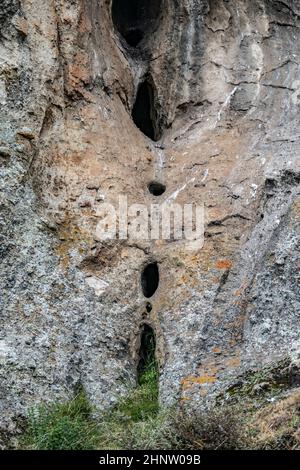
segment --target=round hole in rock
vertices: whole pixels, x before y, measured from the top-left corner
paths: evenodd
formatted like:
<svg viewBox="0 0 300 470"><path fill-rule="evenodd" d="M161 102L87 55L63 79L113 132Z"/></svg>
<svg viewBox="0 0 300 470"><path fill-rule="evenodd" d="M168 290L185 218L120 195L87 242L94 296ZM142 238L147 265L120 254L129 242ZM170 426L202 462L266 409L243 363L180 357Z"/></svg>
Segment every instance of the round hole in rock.
<svg viewBox="0 0 300 470"><path fill-rule="evenodd" d="M113 0L112 5L112 19L116 28L130 46L135 47L140 43L147 34L154 30L161 10L161 0Z"/></svg>
<svg viewBox="0 0 300 470"><path fill-rule="evenodd" d="M141 276L141 284L144 296L147 298L149 298L153 296L157 289L159 284L159 271L157 263L156 262L154 263L148 264L144 269Z"/></svg>
<svg viewBox="0 0 300 470"><path fill-rule="evenodd" d="M146 80L139 85L137 93L136 98L132 111L132 118L136 126L148 137L153 140L158 140L156 129L156 117L154 99L154 91L153 87L150 82Z"/></svg>
<svg viewBox="0 0 300 470"><path fill-rule="evenodd" d="M152 195L156 196L160 196L165 193L166 189L166 186L161 183L160 183L156 181L152 181L148 186L149 191Z"/></svg>
<svg viewBox="0 0 300 470"><path fill-rule="evenodd" d="M141 332L141 340L139 352L139 360L137 370L138 383L141 384L146 380L150 378L146 377L145 378L145 374L150 373L152 378L152 372L157 372L157 364L155 356L156 346L156 340L154 331L152 327L147 324L143 324ZM153 375L156 376L156 374Z"/></svg>

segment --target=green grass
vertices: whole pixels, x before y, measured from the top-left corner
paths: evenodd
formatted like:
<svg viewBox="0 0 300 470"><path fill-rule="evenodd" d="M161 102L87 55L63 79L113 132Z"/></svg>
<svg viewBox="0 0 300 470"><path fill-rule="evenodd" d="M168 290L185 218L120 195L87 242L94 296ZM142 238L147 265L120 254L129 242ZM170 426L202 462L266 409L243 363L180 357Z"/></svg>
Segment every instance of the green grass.
<svg viewBox="0 0 300 470"><path fill-rule="evenodd" d="M84 394L80 392L71 402L49 406L41 406L30 411L28 418L28 425L25 434L21 440L21 447L26 449L43 450L90 450L96 448L99 437L97 426L90 418L91 408Z"/></svg>
<svg viewBox="0 0 300 470"><path fill-rule="evenodd" d="M232 449L300 449L300 431L299 427L300 393L299 389L277 403L267 405L254 411L243 404L217 406L206 413L201 412L190 415L175 408L166 410L158 409L157 402L157 382L155 373L148 370L144 373L140 385L115 407L96 421L91 418L91 407L82 393L69 403L37 408L30 413L27 431L16 448L43 450L83 450L87 449L110 450L203 450Z"/></svg>
<svg viewBox="0 0 300 470"><path fill-rule="evenodd" d="M91 418L92 408L82 391L71 402L49 406L41 406L29 412L27 429L20 442L20 448L42 450L62 450L123 449L134 447L140 442L140 437L150 433L153 429L162 426L162 418L159 414L158 393L158 374L157 365L154 357L150 354L139 373L138 386L129 392L128 396L122 399L115 407L105 414L97 422Z"/></svg>
<svg viewBox="0 0 300 470"><path fill-rule="evenodd" d="M158 396L157 374L156 370L149 370L143 375L143 379L140 384L126 399L122 400L112 412L113 413L122 414L133 422L136 422L155 417L159 411Z"/></svg>
<svg viewBox="0 0 300 470"><path fill-rule="evenodd" d="M151 431L155 433L162 423L162 417L160 413L158 398L158 368L153 354L150 350L139 372L138 381L138 386L133 390L112 409L106 414L102 418L99 428L101 435L99 442L99 449L129 449L140 448L141 439L147 435L145 441L150 442ZM146 442L143 447L147 446Z"/></svg>
<svg viewBox="0 0 300 470"><path fill-rule="evenodd" d="M300 390L296 390L288 399L284 393L281 401L270 404L268 400L256 407L257 400L253 398L246 399L244 388L234 390L236 401L228 405L224 401L207 412L202 412L190 414L177 408L161 409L158 403L158 371L156 362L150 348L146 348L149 353L143 356L143 360L138 369L138 384L136 388L129 391L127 396L120 400L118 404L96 420L92 418L93 410L83 392L79 393L73 400L67 403L39 407L30 411L28 418L27 430L19 442L18 448L42 450L88 450L92 449L105 450L134 450L138 449L149 450L192 450L278 448L300 448L300 432L299 428L300 418ZM248 378L251 387L266 379L265 374ZM238 400L237 392L242 391Z"/></svg>

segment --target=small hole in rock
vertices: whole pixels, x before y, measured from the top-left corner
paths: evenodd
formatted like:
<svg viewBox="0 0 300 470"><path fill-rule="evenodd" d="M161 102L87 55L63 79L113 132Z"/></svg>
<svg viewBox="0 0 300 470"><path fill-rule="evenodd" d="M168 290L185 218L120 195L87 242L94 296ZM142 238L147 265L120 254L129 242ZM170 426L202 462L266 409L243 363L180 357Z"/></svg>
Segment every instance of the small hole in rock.
<svg viewBox="0 0 300 470"><path fill-rule="evenodd" d="M113 0L112 7L112 19L116 28L130 46L135 47L140 43L147 34L154 30L161 10L161 0Z"/></svg>
<svg viewBox="0 0 300 470"><path fill-rule="evenodd" d="M143 271L141 277L141 284L144 296L147 298L149 298L153 296L157 289L159 284L159 271L157 263L152 263L148 265L147 265Z"/></svg>
<svg viewBox="0 0 300 470"><path fill-rule="evenodd" d="M154 331L152 327L145 323L142 328L141 335L141 340L139 354L139 361L137 369L138 384L142 384L145 380L149 380L149 377L144 376L147 374L152 374L156 375L157 371L157 364L155 356L156 346L156 340Z"/></svg>
<svg viewBox="0 0 300 470"><path fill-rule="evenodd" d="M149 301L146 305L146 310L149 314L152 310L152 306L150 302Z"/></svg>
<svg viewBox="0 0 300 470"><path fill-rule="evenodd" d="M153 87L148 81L144 81L143 83L139 85L135 102L132 111L132 118L135 124L146 136L155 141L160 137L157 136L156 125L156 118L154 102L154 92Z"/></svg>
<svg viewBox="0 0 300 470"><path fill-rule="evenodd" d="M161 183L154 181L148 185L149 192L153 195L156 196L160 196L165 193L166 189L166 186Z"/></svg>

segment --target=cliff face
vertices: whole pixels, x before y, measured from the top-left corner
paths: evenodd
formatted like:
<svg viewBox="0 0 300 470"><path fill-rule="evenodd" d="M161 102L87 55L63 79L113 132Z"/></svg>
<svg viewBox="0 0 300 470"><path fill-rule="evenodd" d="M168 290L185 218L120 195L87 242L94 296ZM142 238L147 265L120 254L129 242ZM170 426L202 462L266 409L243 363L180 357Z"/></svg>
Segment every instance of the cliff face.
<svg viewBox="0 0 300 470"><path fill-rule="evenodd" d="M0 303L1 425L13 429L15 419L34 403L70 398L79 384L83 386L92 402L101 409L112 404L135 383L142 325L150 325L155 332L160 373L160 400L168 405L178 399L193 406L204 406L247 370L287 358L297 360L300 348L299 248L300 52L300 2L296 0L167 0L133 3L124 11L124 2L115 0L33 0L5 1L0 4L0 82L1 124L0 145L1 197L0 204L1 244ZM205 241L202 249L191 250L188 243L169 241L99 240L95 232L103 202L118 204L119 195L128 195L128 203L149 204L172 200L180 204L194 202L205 205ZM159 285L151 299L144 296L140 276L148 263L158 263ZM156 180L167 189L160 197L150 194L148 184Z"/></svg>

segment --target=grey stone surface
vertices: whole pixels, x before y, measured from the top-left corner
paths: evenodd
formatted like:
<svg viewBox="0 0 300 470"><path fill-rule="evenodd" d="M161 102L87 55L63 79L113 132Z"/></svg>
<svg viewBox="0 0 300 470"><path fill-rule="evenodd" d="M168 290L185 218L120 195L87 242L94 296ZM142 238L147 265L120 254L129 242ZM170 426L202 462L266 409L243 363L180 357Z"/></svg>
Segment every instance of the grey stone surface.
<svg viewBox="0 0 300 470"><path fill-rule="evenodd" d="M1 40L0 45L0 311L0 427L13 432L31 405L70 398L80 384L99 410L114 403L135 383L140 328L144 320L152 324L157 336L157 355L160 366L160 402L169 404L179 399L191 406L206 406L244 372L287 357L299 362L300 313L299 276L300 83L299 78L300 42L300 5L298 1L244 0L222 1L164 0L159 24L135 50L127 46L114 30L108 1L26 0L0 3ZM161 199L174 197L180 203L194 202L206 204L205 244L199 252L191 253L184 244L123 241L103 243L94 234L102 201L116 203L120 194L127 194L130 202L150 204L153 200L146 185L156 177L168 187ZM155 109L162 138L155 143L146 138L134 125L130 116L138 85L144 76L151 76L155 89ZM153 309L146 314L139 276L147 261L159 262L160 286L151 301Z"/></svg>

